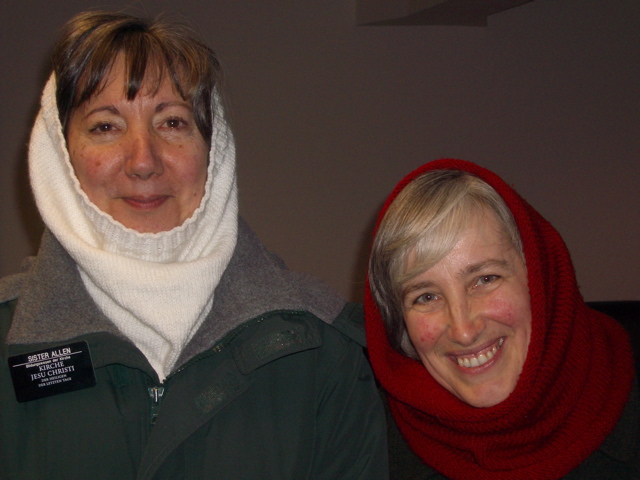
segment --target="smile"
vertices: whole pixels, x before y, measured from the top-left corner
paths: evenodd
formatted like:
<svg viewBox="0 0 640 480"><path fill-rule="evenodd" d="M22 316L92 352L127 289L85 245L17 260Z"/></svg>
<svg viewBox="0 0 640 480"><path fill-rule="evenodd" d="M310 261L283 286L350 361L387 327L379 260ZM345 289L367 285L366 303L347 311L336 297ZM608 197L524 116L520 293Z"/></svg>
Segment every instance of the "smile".
<svg viewBox="0 0 640 480"><path fill-rule="evenodd" d="M123 200L129 205L135 208L140 209L148 210L149 209L154 209L162 205L169 198L166 196L151 196L147 197L139 196L133 196L131 197L123 197Z"/></svg>
<svg viewBox="0 0 640 480"><path fill-rule="evenodd" d="M497 345L495 345L490 349L480 354L471 356L467 356L463 358L457 356L456 358L458 365L465 368L469 368L478 367L483 365L493 358L497 351L502 347L504 340L503 338L500 338Z"/></svg>

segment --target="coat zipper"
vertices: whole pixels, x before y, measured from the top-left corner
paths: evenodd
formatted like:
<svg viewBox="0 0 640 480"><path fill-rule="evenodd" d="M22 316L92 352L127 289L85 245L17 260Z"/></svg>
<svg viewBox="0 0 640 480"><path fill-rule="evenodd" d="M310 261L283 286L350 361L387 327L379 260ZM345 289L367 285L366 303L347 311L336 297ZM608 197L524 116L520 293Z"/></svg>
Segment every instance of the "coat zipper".
<svg viewBox="0 0 640 480"><path fill-rule="evenodd" d="M250 326L260 323L271 315L276 312L269 312L269 314L257 317L247 322L237 329L234 334L229 337L224 339L218 344L201 354L194 357L164 379L164 385L171 378L185 369L192 364L210 356L217 354L223 350L238 336ZM163 397L165 390L165 386L156 386L148 388L148 392L151 399L151 416L150 421L152 425L155 424ZM300 313L293 310L280 310L279 313Z"/></svg>
<svg viewBox="0 0 640 480"><path fill-rule="evenodd" d="M165 389L163 386L156 386L148 388L149 395L151 398L151 415L150 422L152 425L155 424L156 419L158 415L160 404L161 404Z"/></svg>

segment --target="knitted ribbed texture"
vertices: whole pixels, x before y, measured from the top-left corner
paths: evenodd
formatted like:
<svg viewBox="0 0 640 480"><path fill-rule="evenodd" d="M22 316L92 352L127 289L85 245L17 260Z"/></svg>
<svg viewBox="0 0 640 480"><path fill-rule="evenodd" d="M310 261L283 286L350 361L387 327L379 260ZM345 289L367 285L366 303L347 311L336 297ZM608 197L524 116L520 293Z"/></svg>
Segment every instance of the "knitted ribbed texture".
<svg viewBox="0 0 640 480"><path fill-rule="evenodd" d="M85 286L95 302L105 314L146 356L161 380L169 373L180 353L202 322L212 305L214 290L232 255L237 239L237 192L235 172L235 150L232 135L226 123L221 103L216 103L214 125L205 193L198 209L180 226L166 232L156 233L141 233L125 227L93 205L82 190L71 165L59 119L55 96L55 79L53 74L44 89L40 112L35 123L30 142L29 161L31 183L38 208L46 225L76 262Z"/></svg>
<svg viewBox="0 0 640 480"><path fill-rule="evenodd" d="M540 480L561 478L587 458L604 440L616 424L628 399L633 378L632 353L626 333L614 320L587 308L578 289L569 253L558 232L509 186L493 173L472 163L457 160L443 159L424 165L408 175L399 183L383 207L378 220L378 225L393 200L410 181L427 171L449 169L468 171L489 183L502 197L513 213L522 238L526 260L532 312L532 330L528 354L516 388L506 400L491 408L473 408L455 397L436 382L420 362L401 355L390 347L379 312L368 285L365 294L365 307L368 347L373 368L388 395L391 410L400 430L410 447L429 465L453 480L473 479L480 480Z"/></svg>

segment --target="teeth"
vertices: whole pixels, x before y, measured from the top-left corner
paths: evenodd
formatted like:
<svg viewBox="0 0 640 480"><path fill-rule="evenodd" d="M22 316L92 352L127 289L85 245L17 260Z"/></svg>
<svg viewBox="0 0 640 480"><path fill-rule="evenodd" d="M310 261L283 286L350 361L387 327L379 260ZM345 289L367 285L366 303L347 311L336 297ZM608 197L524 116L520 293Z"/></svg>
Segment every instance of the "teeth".
<svg viewBox="0 0 640 480"><path fill-rule="evenodd" d="M460 366L467 368L477 367L482 365L488 362L496 353L501 347L503 343L503 338L500 338L498 345L493 347L492 349L484 353L477 356L468 357L462 358L457 358L457 361Z"/></svg>

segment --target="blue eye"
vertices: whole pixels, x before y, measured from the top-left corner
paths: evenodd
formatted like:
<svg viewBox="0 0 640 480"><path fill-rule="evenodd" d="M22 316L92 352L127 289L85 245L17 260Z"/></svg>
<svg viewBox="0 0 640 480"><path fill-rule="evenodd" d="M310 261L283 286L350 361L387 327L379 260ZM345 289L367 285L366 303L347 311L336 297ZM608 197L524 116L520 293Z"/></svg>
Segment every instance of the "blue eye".
<svg viewBox="0 0 640 480"><path fill-rule="evenodd" d="M487 285L492 283L498 279L499 277L496 275L484 275L479 278L476 284L477 285Z"/></svg>
<svg viewBox="0 0 640 480"><path fill-rule="evenodd" d="M433 294L429 293L424 293L426 294L421 295L414 300L414 304L423 304L431 302L437 299L437 296Z"/></svg>
<svg viewBox="0 0 640 480"><path fill-rule="evenodd" d="M431 301L433 297L429 294L423 294L415 299L414 303L425 303Z"/></svg>
<svg viewBox="0 0 640 480"><path fill-rule="evenodd" d="M405 310L414 310L423 313L428 313L434 311L441 303L439 302L443 299L438 294L430 293L424 293L414 298L410 296L408 296L405 301Z"/></svg>

